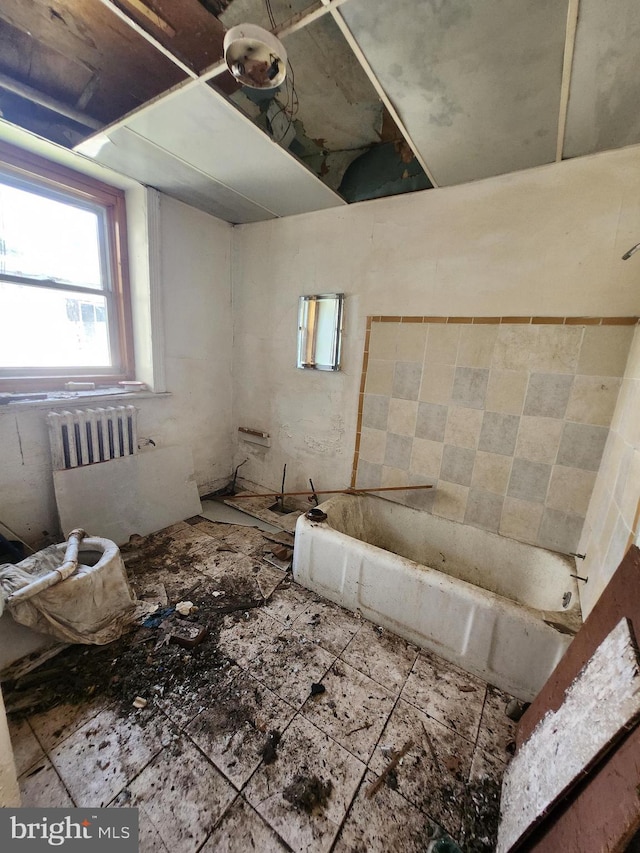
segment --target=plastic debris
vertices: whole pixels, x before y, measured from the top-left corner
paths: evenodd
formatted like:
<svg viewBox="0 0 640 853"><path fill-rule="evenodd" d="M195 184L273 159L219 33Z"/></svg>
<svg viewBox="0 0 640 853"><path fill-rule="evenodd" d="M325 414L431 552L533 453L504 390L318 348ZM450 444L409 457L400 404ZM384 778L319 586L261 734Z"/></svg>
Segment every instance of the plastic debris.
<svg viewBox="0 0 640 853"><path fill-rule="evenodd" d="M142 709L147 706L148 702L145 698L138 696L133 700L132 706L138 709Z"/></svg>
<svg viewBox="0 0 640 853"><path fill-rule="evenodd" d="M142 626L146 628L157 628L165 618L175 612L175 608L171 606L154 613L154 614L143 621Z"/></svg>
<svg viewBox="0 0 640 853"><path fill-rule="evenodd" d="M175 610L182 616L188 616L197 609L192 601L180 601L175 606Z"/></svg>

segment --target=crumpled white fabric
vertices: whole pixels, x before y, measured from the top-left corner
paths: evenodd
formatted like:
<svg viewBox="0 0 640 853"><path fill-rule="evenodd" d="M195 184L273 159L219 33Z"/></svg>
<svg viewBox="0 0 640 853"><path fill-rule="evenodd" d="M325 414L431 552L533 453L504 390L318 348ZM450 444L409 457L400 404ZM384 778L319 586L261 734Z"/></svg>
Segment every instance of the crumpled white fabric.
<svg viewBox="0 0 640 853"><path fill-rule="evenodd" d="M103 645L119 638L132 620L136 599L129 585L123 561L117 549L104 566L90 566L82 564L83 552L87 560L87 551L102 552L104 547L115 548L112 542L96 537L87 537L82 542L77 570L69 577L29 599L7 602L11 593L61 565L66 551L66 543L50 546L15 565L0 565L0 616L6 606L14 621L64 642ZM97 562L101 555L96 553L95 557Z"/></svg>

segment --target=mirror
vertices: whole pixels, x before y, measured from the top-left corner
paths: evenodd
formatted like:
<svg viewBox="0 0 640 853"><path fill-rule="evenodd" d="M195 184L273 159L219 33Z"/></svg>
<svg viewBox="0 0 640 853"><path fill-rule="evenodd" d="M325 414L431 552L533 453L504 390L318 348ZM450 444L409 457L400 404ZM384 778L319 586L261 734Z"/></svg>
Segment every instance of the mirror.
<svg viewBox="0 0 640 853"><path fill-rule="evenodd" d="M298 346L297 368L331 371L336 371L340 369L342 325L344 294L333 294L301 296L299 302Z"/></svg>

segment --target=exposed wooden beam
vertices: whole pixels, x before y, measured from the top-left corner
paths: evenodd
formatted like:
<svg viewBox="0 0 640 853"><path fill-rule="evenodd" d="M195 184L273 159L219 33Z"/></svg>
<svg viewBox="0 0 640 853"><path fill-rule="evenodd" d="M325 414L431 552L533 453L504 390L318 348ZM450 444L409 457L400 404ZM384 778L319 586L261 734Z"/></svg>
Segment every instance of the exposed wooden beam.
<svg viewBox="0 0 640 853"><path fill-rule="evenodd" d="M104 126L103 122L97 120L80 111L49 96L32 87L15 80L7 75L0 73L0 89L10 92L60 115L64 116L85 127L97 130Z"/></svg>
<svg viewBox="0 0 640 853"><path fill-rule="evenodd" d="M97 90L100 84L100 74L96 71L90 79L78 98L74 107L78 110L84 110L84 109Z"/></svg>
<svg viewBox="0 0 640 853"><path fill-rule="evenodd" d="M101 3L108 8L124 22L160 52L164 55L186 74L193 79L198 79L198 73L184 63L142 27L129 15L123 10L112 0L100 0Z"/></svg>
<svg viewBox="0 0 640 853"><path fill-rule="evenodd" d="M569 0L562 74L556 155L556 162L561 161L563 153L571 80L574 53L580 0Z"/></svg>
<svg viewBox="0 0 640 853"><path fill-rule="evenodd" d="M340 12L330 0L320 0L331 13L333 18L375 89L397 126L434 188L438 187L437 183L420 152L412 139L393 104L377 77L373 69L356 40Z"/></svg>
<svg viewBox="0 0 640 853"><path fill-rule="evenodd" d="M148 20L151 24L165 33L168 37L173 38L176 34L176 30L163 18L141 0L125 0L125 3L137 11Z"/></svg>

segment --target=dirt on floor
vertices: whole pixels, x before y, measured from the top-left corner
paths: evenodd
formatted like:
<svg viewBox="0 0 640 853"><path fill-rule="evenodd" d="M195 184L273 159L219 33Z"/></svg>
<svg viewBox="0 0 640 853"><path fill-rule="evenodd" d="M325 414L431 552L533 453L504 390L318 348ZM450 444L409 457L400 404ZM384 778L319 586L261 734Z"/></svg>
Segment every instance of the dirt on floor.
<svg viewBox="0 0 640 853"><path fill-rule="evenodd" d="M73 645L25 675L2 684L8 712L21 717L45 711L61 703L78 704L100 697L116 700L123 714L131 714L133 698L170 695L188 685L190 691L217 683L232 663L217 647L223 620L247 620L253 610L266 603L252 577L227 574L211 579L204 575L188 574L193 560L191 543L173 540L168 558L166 538L158 535L140 539L122 549L133 586L140 592L163 571L175 575L180 591L171 596L166 607L149 616L145 624L135 624L118 640L105 646ZM205 627L207 636L194 648L185 648L170 640L175 623ZM192 614L177 618L173 613L173 606L187 597L197 608ZM256 563L255 574L261 570ZM188 577L186 583L177 579Z"/></svg>
<svg viewBox="0 0 640 853"><path fill-rule="evenodd" d="M2 685L8 713L20 719L64 703L80 705L101 698L112 702L124 717L137 713L132 703L136 697L168 699L190 697L215 689L216 701L200 724L230 733L228 749L232 749L235 733L248 725L255 730L263 760L268 764L278 761L281 733L260 723L260 693L250 696L231 676L235 662L219 649L220 629L241 620L249 621L266 601L256 577L264 567L257 551L253 557L255 566L247 568L247 556L214 539L208 548L245 562L242 572L228 571L213 578L193 569L199 546L158 533L145 538L138 537L122 549L132 585L141 599L160 582L167 591L168 601L142 623L140 619L119 640L106 646L71 646L27 674ZM492 778L467 783L462 816L462 841L464 853L487 853L495 849L499 815L500 787ZM315 763L306 753L296 757L299 773L281 794L297 810L311 814L321 813L332 795L332 784L319 776ZM188 599L198 608L179 620L189 625L206 627L206 637L191 649L170 641L176 603ZM393 790L398 788L398 769L388 773L383 783ZM313 685L312 692L320 692L324 685ZM284 588L291 580L283 573ZM439 791L438 796L448 797L447 790ZM138 724L146 718L137 716Z"/></svg>
<svg viewBox="0 0 640 853"><path fill-rule="evenodd" d="M316 775L310 776L296 775L291 783L283 792L283 797L296 808L310 814L320 811L326 806L332 791L333 786L330 780L325 782Z"/></svg>

